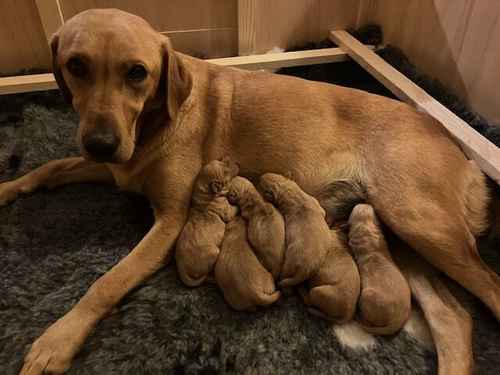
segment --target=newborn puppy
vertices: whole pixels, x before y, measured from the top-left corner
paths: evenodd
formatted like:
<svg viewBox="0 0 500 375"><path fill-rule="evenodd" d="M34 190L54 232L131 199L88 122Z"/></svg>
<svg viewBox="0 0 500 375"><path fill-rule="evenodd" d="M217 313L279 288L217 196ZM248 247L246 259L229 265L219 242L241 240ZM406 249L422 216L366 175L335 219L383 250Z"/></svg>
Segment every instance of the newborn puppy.
<svg viewBox="0 0 500 375"><path fill-rule="evenodd" d="M283 262L285 247L285 226L283 217L273 205L265 201L255 187L248 179L238 176L233 179L230 185L227 197L230 203L238 205L240 209L241 215L247 222L247 231L248 239L255 252L258 259L276 280L280 272Z"/></svg>
<svg viewBox="0 0 500 375"><path fill-rule="evenodd" d="M230 221L237 213L237 207L231 206L224 195L232 178L238 174L238 166L227 159L211 161L202 168L195 181L189 217L177 241L175 255L179 276L186 285L194 287L204 282L213 269L219 253L219 247L223 238L226 222Z"/></svg>
<svg viewBox="0 0 500 375"><path fill-rule="evenodd" d="M327 254L325 261L316 274L308 281L309 291L302 289L300 291L306 305L310 306L309 310L313 313L336 323L344 323L351 320L355 313L360 291L360 277L357 266L348 250L346 237L341 231L331 230L331 246Z"/></svg>
<svg viewBox="0 0 500 375"><path fill-rule="evenodd" d="M215 278L217 283L222 290L226 300L235 310L255 311L257 306L263 306L272 304L280 298L280 292L276 290L273 277L262 265L257 258L247 238L247 229L245 221L242 217L236 217L233 221L229 222L226 227L226 231L222 242L221 251L215 266Z"/></svg>
<svg viewBox="0 0 500 375"><path fill-rule="evenodd" d="M393 261L389 252L378 220L372 207L367 204L359 204L353 210L349 219L349 245L358 265L361 278L361 294L359 300L359 308L360 322L367 331L374 334L387 335L393 334L400 330L406 322L411 312L411 292L407 281Z"/></svg>
<svg viewBox="0 0 500 375"><path fill-rule="evenodd" d="M306 193L294 182L278 174L266 173L260 177L260 186L264 194L264 198L275 205L284 217L286 228L285 234L286 238L286 248L284 261L280 276L282 288L299 284L313 276L324 262L331 243L331 236L329 228L325 220L325 212L316 199Z"/></svg>

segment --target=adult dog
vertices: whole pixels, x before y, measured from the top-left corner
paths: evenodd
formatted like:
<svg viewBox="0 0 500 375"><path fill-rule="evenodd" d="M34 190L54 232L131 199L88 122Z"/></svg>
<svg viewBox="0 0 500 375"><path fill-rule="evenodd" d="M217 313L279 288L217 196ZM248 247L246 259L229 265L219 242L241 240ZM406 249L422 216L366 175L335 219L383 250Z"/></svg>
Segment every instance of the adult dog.
<svg viewBox="0 0 500 375"><path fill-rule="evenodd" d="M430 262L480 298L500 320L500 278L479 259L474 236L486 227L487 191L483 176L477 168L471 168L461 150L438 122L402 103L356 90L292 78L221 67L175 52L168 39L152 29L143 19L118 10L91 10L79 14L65 23L52 39L54 74L62 91L80 115L77 139L83 157L53 161L18 179L0 185L0 204L5 204L19 195L39 188L86 181L115 183L123 189L141 192L149 198L154 209L155 225L131 253L93 284L81 300L63 317L52 325L33 345L25 360L22 374L60 373L69 367L72 359L94 327L125 294L164 265L170 257L176 240L187 218L193 183L202 164L226 155L240 163L242 175L252 179L266 172L289 174L308 194L322 196L339 180L352 182L363 187L368 201L385 224ZM331 218L336 216L330 208L343 204L333 192L323 203Z"/></svg>

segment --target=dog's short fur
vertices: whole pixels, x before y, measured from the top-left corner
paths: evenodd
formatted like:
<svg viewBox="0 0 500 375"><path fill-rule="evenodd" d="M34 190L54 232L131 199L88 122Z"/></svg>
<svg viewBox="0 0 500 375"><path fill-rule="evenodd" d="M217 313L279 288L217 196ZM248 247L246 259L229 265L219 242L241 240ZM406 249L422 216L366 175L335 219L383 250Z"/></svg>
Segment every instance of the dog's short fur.
<svg viewBox="0 0 500 375"><path fill-rule="evenodd" d="M258 259L273 276L277 280L283 263L285 248L285 225L283 217L273 205L265 201L254 186L248 179L238 176L233 179L229 187L228 198L231 204L238 204L242 216L247 222L248 239L253 248Z"/></svg>
<svg viewBox="0 0 500 375"><path fill-rule="evenodd" d="M353 181L366 191L366 201L373 206L382 222L428 261L480 298L500 320L500 278L480 260L474 237L486 224L488 197L484 176L477 170L472 170L459 146L437 121L401 102L344 87L261 72L251 72L215 65L174 51L168 38L156 31L141 18L116 9L91 9L68 19L51 40L54 75L61 90L81 117L76 139L84 157L54 161L16 180L0 184L0 204L5 204L19 195L41 187L83 182L115 183L122 189L146 194L154 210L155 223L148 234L128 255L94 283L80 301L36 340L26 358L22 374L60 373L69 367L73 358L97 323L129 292L164 265L171 256L177 239L187 220L194 181L203 164L227 154L240 165L240 175L254 180L266 172L282 174L289 172L304 191L314 196L338 180Z"/></svg>
<svg viewBox="0 0 500 375"><path fill-rule="evenodd" d="M332 240L325 261L318 271L308 282L309 292L302 289L301 293L305 303L311 307L311 312L337 323L344 323L351 320L355 313L360 291L360 277L357 266L349 252L347 246L347 240L345 234L337 230L331 230L331 234Z"/></svg>
<svg viewBox="0 0 500 375"><path fill-rule="evenodd" d="M270 173L266 173L260 177L260 186L266 199L277 207L285 219L286 248L284 261L280 277L280 285L286 287L299 284L313 276L324 262L331 244L331 237L329 228L325 220L326 213L315 198L304 192L297 183L281 175Z"/></svg>
<svg viewBox="0 0 500 375"><path fill-rule="evenodd" d="M184 227L177 241L175 257L179 275L181 279L186 285L194 287L200 285L212 272L220 250L220 245L223 238L226 223L233 219L237 213L237 208L229 204L228 200L223 196L227 191L230 181L238 174L238 167L228 160L214 160L203 167L196 179L188 221Z"/></svg>
<svg viewBox="0 0 500 375"><path fill-rule="evenodd" d="M409 318L411 311L411 293L408 283L398 268L394 263L390 254L378 220L372 207L366 204L361 204L354 207L349 219L349 246L356 260L361 278L362 289L359 301L359 319L363 327L370 333L385 335L392 335L401 329Z"/></svg>
<svg viewBox="0 0 500 375"><path fill-rule="evenodd" d="M236 310L254 311L259 306L267 306L277 301L281 294L276 288L272 275L264 268L255 255L247 236L247 228L245 220L239 216L227 224L226 231L222 244L220 254L215 267L215 278L217 283L222 290L226 301Z"/></svg>

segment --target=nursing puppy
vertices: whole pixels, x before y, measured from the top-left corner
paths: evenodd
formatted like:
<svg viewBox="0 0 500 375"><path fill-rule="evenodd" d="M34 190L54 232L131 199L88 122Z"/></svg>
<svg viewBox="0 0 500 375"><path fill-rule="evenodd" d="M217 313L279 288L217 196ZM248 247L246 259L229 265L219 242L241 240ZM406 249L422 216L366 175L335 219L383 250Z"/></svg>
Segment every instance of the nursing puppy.
<svg viewBox="0 0 500 375"><path fill-rule="evenodd" d="M407 281L393 261L390 254L378 220L372 207L367 204L359 204L353 210L349 219L349 246L355 258L360 272L362 289L359 301L359 310L360 322L368 332L381 335L387 335L394 334L402 328L409 317L411 310L411 292Z"/></svg>
<svg viewBox="0 0 500 375"><path fill-rule="evenodd" d="M272 173L266 173L260 177L260 184L265 198L276 206L284 217L286 228L286 248L285 257L280 277L280 285L286 287L299 284L313 276L319 269L325 259L331 244L331 236L329 228L325 220L326 213L315 198L307 194L293 181L280 175Z"/></svg>
<svg viewBox="0 0 500 375"><path fill-rule="evenodd" d="M194 287L199 285L205 281L208 275L212 272L219 253L219 248L223 238L226 223L236 216L238 208L231 206L224 195L227 191L227 187L232 178L238 174L238 166L225 158L221 161L215 160L205 165L200 172L195 182L190 211L188 220L177 241L175 255L179 276L186 285Z"/></svg>
<svg viewBox="0 0 500 375"><path fill-rule="evenodd" d="M238 205L240 209L241 215L247 222L247 231L248 239L253 248L258 259L276 280L280 272L284 260L285 242L285 225L283 217L273 205L265 201L255 187L248 179L238 176L233 179L230 185L228 195L229 203Z"/></svg>
<svg viewBox="0 0 500 375"><path fill-rule="evenodd" d="M324 318L339 323L344 323L351 320L355 313L360 291L360 278L357 266L350 254L347 247L347 240L341 231L331 230L331 246L327 254L325 261L316 274L308 281L309 291L302 289L300 290L305 304L309 306L311 312Z"/></svg>
<svg viewBox="0 0 500 375"><path fill-rule="evenodd" d="M259 306L264 306L269 305L277 301L281 294L276 288L272 275L261 265L248 241L246 223L242 217L237 217L227 224L225 233L220 253L215 268L215 278L217 283L222 290L226 301L236 310L254 311Z"/></svg>

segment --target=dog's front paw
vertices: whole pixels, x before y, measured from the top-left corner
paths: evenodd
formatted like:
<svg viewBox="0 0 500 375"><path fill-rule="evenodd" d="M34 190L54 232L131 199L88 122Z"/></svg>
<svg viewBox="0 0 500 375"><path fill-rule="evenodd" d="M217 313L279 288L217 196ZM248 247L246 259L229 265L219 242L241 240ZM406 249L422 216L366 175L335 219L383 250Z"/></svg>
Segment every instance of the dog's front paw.
<svg viewBox="0 0 500 375"><path fill-rule="evenodd" d="M85 338L87 333L83 331L81 326L78 326L78 322L66 316L59 320L47 329L42 336L35 341L24 360L24 365L19 375L62 374L70 367L73 357L77 353Z"/></svg>
<svg viewBox="0 0 500 375"><path fill-rule="evenodd" d="M19 190L17 184L13 181L7 181L9 182L0 183L0 207L6 205L12 201L15 200L19 193Z"/></svg>

